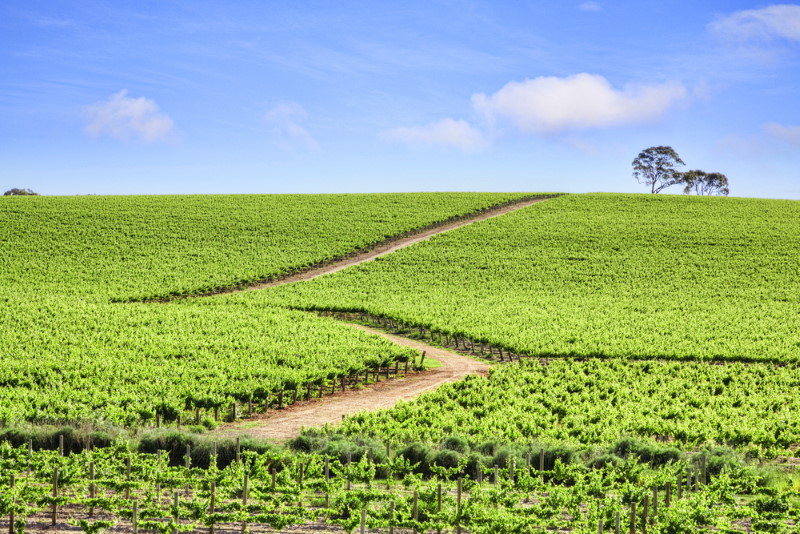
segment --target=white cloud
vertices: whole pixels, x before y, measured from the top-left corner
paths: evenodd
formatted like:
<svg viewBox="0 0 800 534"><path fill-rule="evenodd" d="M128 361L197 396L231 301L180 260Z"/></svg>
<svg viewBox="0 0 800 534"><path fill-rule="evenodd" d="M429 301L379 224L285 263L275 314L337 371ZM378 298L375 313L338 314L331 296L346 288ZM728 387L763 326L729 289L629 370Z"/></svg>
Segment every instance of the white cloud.
<svg viewBox="0 0 800 534"><path fill-rule="evenodd" d="M786 126L776 123L768 123L763 126L764 130L771 136L781 140L791 145L794 145L800 147L800 126Z"/></svg>
<svg viewBox="0 0 800 534"><path fill-rule="evenodd" d="M671 106L686 96L687 90L679 84L644 86L627 86L621 90L615 89L603 76L583 73L566 77L541 77L521 82L511 82L492 95L478 94L472 95L473 108L493 122L499 119L509 119L521 132L549 133L645 122L658 118Z"/></svg>
<svg viewBox="0 0 800 534"><path fill-rule="evenodd" d="M307 129L300 124L309 116L300 104L293 102L277 104L264 115L265 121L273 127L273 133L278 144L283 148L290 151L300 150L315 151L319 149L318 143Z"/></svg>
<svg viewBox="0 0 800 534"><path fill-rule="evenodd" d="M726 38L745 41L754 40L768 40L776 38L781 38L789 40L800 41L800 5L773 5L758 9L738 11L720 18L709 25L711 30L719 36Z"/></svg>
<svg viewBox="0 0 800 534"><path fill-rule="evenodd" d="M99 102L87 107L86 111L89 121L85 128L86 132L95 137L103 135L122 140L137 138L147 142L153 142L169 138L173 131L173 120L168 116L160 112L157 104L152 100L144 97L134 98L127 96L127 90L123 90L110 96L108 100Z"/></svg>
<svg viewBox="0 0 800 534"><path fill-rule="evenodd" d="M466 152L476 152L486 145L483 135L464 120L456 120L448 118L421 126L411 127L399 127L383 132L382 137L387 140L400 142L412 146L439 146L456 148Z"/></svg>
<svg viewBox="0 0 800 534"><path fill-rule="evenodd" d="M602 6L598 2L594 1L587 1L582 3L578 6L580 10L589 12L593 12L602 11Z"/></svg>

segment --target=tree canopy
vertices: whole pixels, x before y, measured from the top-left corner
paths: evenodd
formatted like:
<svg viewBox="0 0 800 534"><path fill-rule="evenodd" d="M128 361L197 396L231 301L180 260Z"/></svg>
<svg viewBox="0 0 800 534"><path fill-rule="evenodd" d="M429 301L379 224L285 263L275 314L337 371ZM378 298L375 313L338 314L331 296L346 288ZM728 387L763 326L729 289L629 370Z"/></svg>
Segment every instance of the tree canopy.
<svg viewBox="0 0 800 534"><path fill-rule="evenodd" d="M633 169L633 175L639 183L645 184L651 188L651 193L658 193L667 187L680 182L681 173L675 167L685 164L672 147L664 146L646 148L632 161Z"/></svg>
<svg viewBox="0 0 800 534"><path fill-rule="evenodd" d="M30 189L13 188L3 193L4 196L38 196L38 194Z"/></svg>
<svg viewBox="0 0 800 534"><path fill-rule="evenodd" d="M692 170L681 174L680 183L684 185L684 194L689 194L693 192L698 195L711 195L728 196L729 192L728 181L727 177L723 174L715 172L709 173L699 170Z"/></svg>

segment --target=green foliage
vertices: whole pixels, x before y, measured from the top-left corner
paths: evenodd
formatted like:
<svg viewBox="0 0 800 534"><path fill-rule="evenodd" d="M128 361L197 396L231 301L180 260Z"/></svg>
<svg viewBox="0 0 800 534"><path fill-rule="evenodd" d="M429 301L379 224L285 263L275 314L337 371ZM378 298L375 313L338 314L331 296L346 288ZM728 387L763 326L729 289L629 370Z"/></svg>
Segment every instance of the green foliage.
<svg viewBox="0 0 800 534"><path fill-rule="evenodd" d="M3 387L4 402L0 406L0 420L33 422L104 421L127 426L153 424L157 413L164 424L181 416L184 424L196 422L198 409L203 427L213 426L214 409L222 419L236 401L240 415L250 400L260 412L267 403L276 407L280 390L306 389L309 383L329 383L329 376L352 373L413 356L416 352L341 324L334 320L300 312L234 303L181 301L171 304L97 304L75 310L75 302L59 299L42 299L48 304L45 310L30 304L0 311L0 315L13 313L12 330L3 332L6 342L0 345L0 383Z"/></svg>
<svg viewBox="0 0 800 534"><path fill-rule="evenodd" d="M678 183L684 185L684 194L694 193L698 195L713 195L728 196L730 192L728 185L728 179L724 174L718 173L709 173L699 170L692 170L681 174Z"/></svg>
<svg viewBox="0 0 800 534"><path fill-rule="evenodd" d="M21 423L109 422L125 426L182 421L213 428L212 412L216 409L225 418L235 402L276 405L280 390L307 392L307 384L327 384L337 377L408 359L416 353L324 318L235 299L184 300L168 304L111 302L203 293L296 271L342 256L395 235L524 196L520 194L457 194L293 195L126 197L46 197L0 204L0 263L4 267L0 288L0 385L3 391L0 420L11 425Z"/></svg>
<svg viewBox="0 0 800 534"><path fill-rule="evenodd" d="M798 512L789 505L794 493L772 488L760 489L741 481L749 479L744 471L726 470L695 490L685 489L680 499L674 487L669 508L665 505L665 481L677 482L686 465L683 461L654 468L631 457L619 466L592 467L555 461L551 470L541 473L520 463L514 470L498 468L496 481L486 476L481 484L472 478L457 480L448 473L427 478L405 474L403 488L386 488L375 479L381 465L364 457L349 465L329 457L331 480L326 483L323 469L325 458L317 455L278 451L243 454L241 460L222 467L212 464L207 469L166 466L163 454L133 453L117 448L98 448L91 452L62 456L39 450L29 456L26 448L0 445L0 472L17 474L14 490L0 477L0 514L15 513L22 526L40 512L48 512L53 501L71 511L93 508L101 520L77 518L70 522L86 532L96 532L116 524L116 529L128 529L133 517L132 502L138 502L138 524L141 529L158 532L190 531L214 525L237 524L258 532L267 527L280 531L311 520L338 525L350 532L359 526L363 510L369 529L404 529L481 532L490 533L548 532L555 529L579 533L596 533L599 521L611 532L618 512L626 532L631 503L637 503L636 525L643 527L642 504L655 488L660 489L658 514L650 514L648 532L669 533L707 531L736 532L744 518L762 531L785 532ZM59 481L60 498L52 498L49 483L55 468L66 475ZM99 497L87 499L89 462L97 474L93 482ZM248 478L248 503L242 502L245 473ZM210 509L212 481L214 485L214 510ZM395 463L399 455L384 461ZM122 497L127 489L131 498ZM456 498L461 484L461 499Z"/></svg>
<svg viewBox="0 0 800 534"><path fill-rule="evenodd" d="M87 534L98 534L107 531L116 524L115 521L105 520L95 520L93 521L85 519L81 519L77 520L73 520L69 523L82 529L81 531Z"/></svg>
<svg viewBox="0 0 800 534"><path fill-rule="evenodd" d="M800 202L735 198L600 194L563 196L493 219L443 234L376 261L294 286L284 286L246 296L249 300L309 309L361 311L535 357L620 357L643 359L729 360L794 362L800 360Z"/></svg>
<svg viewBox="0 0 800 534"><path fill-rule="evenodd" d="M0 264L4 265L3 286L39 294L98 296L108 300L138 300L206 292L273 277L342 256L395 235L524 196L520 194L456 193L440 194L398 194L316 195L239 195L40 197L24 202L3 202L0 206Z"/></svg>
<svg viewBox="0 0 800 534"><path fill-rule="evenodd" d="M680 182L681 174L676 167L685 164L672 147L662 146L648 148L639 153L632 163L634 178L640 183L651 187L651 193L657 193L670 186Z"/></svg>
<svg viewBox="0 0 800 534"><path fill-rule="evenodd" d="M38 196L38 193L35 192L28 188L13 188L8 190L3 193L3 196Z"/></svg>
<svg viewBox="0 0 800 534"><path fill-rule="evenodd" d="M752 444L769 457L800 443L800 420L791 415L800 409L800 400L795 393L798 383L798 365L742 364L711 365L701 362L597 360L552 360L543 365L533 359L493 368L488 379L474 378L443 386L416 399L386 410L349 416L337 431L350 436L373 434L398 442L424 442L408 445L406 455L414 461L424 462L431 453L423 443L450 442L449 432L457 433L486 455L496 456L501 442L526 444L538 439L550 444L608 445L618 458L633 456L658 466L676 461L680 454L678 447L690 449L702 444L726 444L741 450ZM709 468L716 473L735 462L732 450L718 447L705 451ZM717 393L717 387L724 384L724 393Z"/></svg>

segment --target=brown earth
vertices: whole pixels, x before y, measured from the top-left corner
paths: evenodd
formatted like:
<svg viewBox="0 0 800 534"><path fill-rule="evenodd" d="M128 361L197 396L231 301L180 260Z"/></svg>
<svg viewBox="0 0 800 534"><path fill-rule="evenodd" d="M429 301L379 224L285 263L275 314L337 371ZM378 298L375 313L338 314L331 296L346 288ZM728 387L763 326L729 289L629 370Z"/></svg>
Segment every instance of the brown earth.
<svg viewBox="0 0 800 534"><path fill-rule="evenodd" d="M400 345L411 347L426 352L426 357L440 362L442 366L409 375L403 378L394 378L353 390L349 390L321 398L298 402L281 410L272 410L264 414L255 415L247 420L222 426L214 432L228 436L247 434L259 438L266 438L280 441L298 436L304 427L316 427L340 422L344 416L354 413L393 407L399 400L410 400L447 382L454 382L470 374L487 375L489 364L420 342L359 325L351 326L385 337Z"/></svg>

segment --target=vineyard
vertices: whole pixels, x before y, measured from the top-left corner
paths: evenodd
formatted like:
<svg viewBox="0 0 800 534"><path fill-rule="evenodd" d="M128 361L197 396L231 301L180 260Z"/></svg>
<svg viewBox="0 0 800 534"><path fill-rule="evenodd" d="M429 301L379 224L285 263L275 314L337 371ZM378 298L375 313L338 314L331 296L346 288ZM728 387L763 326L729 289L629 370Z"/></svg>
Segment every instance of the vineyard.
<svg viewBox="0 0 800 534"><path fill-rule="evenodd" d="M284 405L295 399L320 395L343 384L355 386L380 370L385 374L415 357L416 353L324 318L260 304L217 301L182 301L169 304L119 302L206 291L261 280L331 260L387 238L524 196L511 194L450 194L376 195L9 198L0 203L0 262L4 273L0 289L0 421L9 426L20 422L55 423L101 422L129 426L192 421L196 428L230 416L236 402L242 412Z"/></svg>
<svg viewBox="0 0 800 534"><path fill-rule="evenodd" d="M800 438L800 204L791 201L603 194L567 195L448 232L371 261L311 280L247 292L230 291L336 261L389 239L531 196L527 194L436 194L36 198L0 200L0 528L10 531L210 532L552 533L800 532L800 480L796 469ZM284 444L246 437L261 413L308 401L308 405L423 370L424 354L355 328L347 322L370 325L491 363L489 377L471 376L385 410L351 414L340 423L309 428Z"/></svg>
<svg viewBox="0 0 800 534"><path fill-rule="evenodd" d="M439 236L370 263L303 283L236 297L304 309L362 311L522 354L545 357L609 357L755 361L799 361L800 349L800 202L772 200L596 194L563 196L527 209Z"/></svg>
<svg viewBox="0 0 800 534"><path fill-rule="evenodd" d="M750 468L735 465L714 473L703 455L656 468L635 461L595 468L555 461L548 467L540 454L503 467L478 465L468 474L463 473L465 465L439 466L434 475L425 479L414 472L415 465L402 455L368 449L357 458L350 454L343 459L323 455L238 452L224 463L213 452L204 467L195 467L191 448L187 448L180 464L171 466L165 454L137 454L118 449L101 449L62 457L58 451L32 451L25 447L15 449L5 445L0 450L3 478L0 488L0 515L7 517L11 531L40 530L66 521L85 532L111 531L168 533L201 530L211 532L279 532L291 526L308 524L312 531L333 526L348 532L377 529L381 532L465 532L493 534L564 531L575 533L614 532L695 532L712 524L716 531L733 532L755 531L784 532L800 519L800 507L792 500L793 492L764 488L762 475ZM740 500L743 493L754 496L746 501Z"/></svg>
<svg viewBox="0 0 800 534"><path fill-rule="evenodd" d="M793 454L791 449L800 443L800 396L800 373L797 367L733 363L722 365L689 362L602 360L577 361L562 359L541 363L536 359L494 367L488 379L473 376L455 384L447 384L414 400L384 411L358 414L347 418L337 431L349 436L372 434L397 442L419 442L437 444L458 438L479 449L499 443L524 445L534 441L543 444L572 446L578 451L597 446L609 446L624 436L669 445L676 457L679 450L693 450L697 447L723 445L748 451L754 457ZM649 455L643 447L640 456Z"/></svg>
<svg viewBox="0 0 800 534"><path fill-rule="evenodd" d="M38 309L27 316L18 311L13 318L17 337L0 346L0 419L8 422L23 421L56 423L90 421L112 423L125 426L156 425L158 421L213 425L215 421L230 418L234 403L239 403L240 414L288 404L294 398L316 397L347 380L351 386L380 371L402 364L401 371L417 356L416 352L352 329L335 321L295 311L243 305L138 304L96 305L75 311L68 308L75 303L52 301L45 311L53 317L69 317L70 321L57 323L57 328L37 322L44 314Z"/></svg>
<svg viewBox="0 0 800 534"><path fill-rule="evenodd" d="M5 197L0 205L0 263L3 267L2 293L39 296L57 294L86 300L127 301L202 293L263 280L343 256L393 236L527 196L522 194L453 193L423 194L139 196L121 197Z"/></svg>

